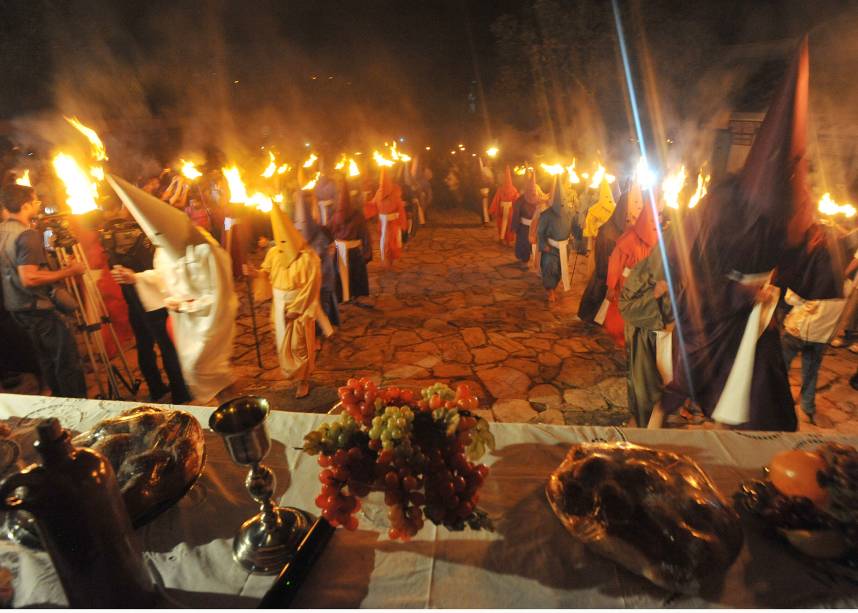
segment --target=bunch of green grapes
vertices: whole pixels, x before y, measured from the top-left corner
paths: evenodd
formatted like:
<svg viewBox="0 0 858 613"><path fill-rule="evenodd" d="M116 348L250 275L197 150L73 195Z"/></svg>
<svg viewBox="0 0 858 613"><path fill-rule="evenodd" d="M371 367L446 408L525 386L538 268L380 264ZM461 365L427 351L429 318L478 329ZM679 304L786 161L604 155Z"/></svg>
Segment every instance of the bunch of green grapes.
<svg viewBox="0 0 858 613"><path fill-rule="evenodd" d="M373 418L369 429L370 447L376 449L392 449L393 447L409 440L414 414L412 410L408 407L387 406L382 413Z"/></svg>
<svg viewBox="0 0 858 613"><path fill-rule="evenodd" d="M305 435L303 450L311 455L321 454L332 455L337 449L347 449L354 444L355 437L359 431L359 425L349 413L342 413L336 421L322 423L318 429L312 431Z"/></svg>

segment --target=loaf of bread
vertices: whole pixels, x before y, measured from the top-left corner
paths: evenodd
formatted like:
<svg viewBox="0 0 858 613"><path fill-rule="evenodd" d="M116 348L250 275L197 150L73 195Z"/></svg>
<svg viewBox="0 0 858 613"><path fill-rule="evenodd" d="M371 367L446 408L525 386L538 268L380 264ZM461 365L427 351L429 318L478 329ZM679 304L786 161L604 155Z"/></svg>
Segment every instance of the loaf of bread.
<svg viewBox="0 0 858 613"><path fill-rule="evenodd" d="M190 414L181 411L142 406L124 411L118 415L101 421L92 429L75 437L73 441L75 446L92 448L106 456L115 471L123 497L132 520L136 522L144 518L158 506L179 499L200 474L204 459L204 435L199 422Z"/></svg>
<svg viewBox="0 0 858 613"><path fill-rule="evenodd" d="M573 446L560 466L550 477L546 490L551 507L569 531L595 552L671 591L696 594L710 578L723 574L737 556L744 540L737 514L698 466L688 457L626 443L586 443Z"/></svg>

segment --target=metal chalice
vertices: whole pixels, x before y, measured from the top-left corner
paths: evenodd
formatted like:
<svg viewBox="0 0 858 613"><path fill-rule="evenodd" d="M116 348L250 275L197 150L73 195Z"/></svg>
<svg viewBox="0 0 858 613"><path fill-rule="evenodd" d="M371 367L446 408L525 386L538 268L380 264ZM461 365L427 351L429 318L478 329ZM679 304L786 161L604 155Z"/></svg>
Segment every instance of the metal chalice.
<svg viewBox="0 0 858 613"><path fill-rule="evenodd" d="M276 478L272 470L261 463L269 451L271 444L266 422L270 409L268 401L262 397L244 396L229 401L221 405L210 417L209 426L216 433L221 436L232 459L237 464L251 467L245 481L245 485L253 499L260 504L260 512L243 523L233 541L233 558L248 571L269 574L277 573L293 556L310 523L309 515L300 510L288 507L278 507L272 501L276 483Z"/></svg>

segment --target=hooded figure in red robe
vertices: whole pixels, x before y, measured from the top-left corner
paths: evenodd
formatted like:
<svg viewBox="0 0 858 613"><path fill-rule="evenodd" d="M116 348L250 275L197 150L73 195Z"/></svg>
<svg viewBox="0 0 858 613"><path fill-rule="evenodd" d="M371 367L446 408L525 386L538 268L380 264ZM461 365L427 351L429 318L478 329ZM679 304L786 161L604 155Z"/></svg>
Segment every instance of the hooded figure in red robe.
<svg viewBox="0 0 858 613"><path fill-rule="evenodd" d="M538 226L538 216L548 199L548 195L544 193L536 182L535 172L530 170L528 176L528 182L523 193L515 201L512 208L511 228L515 236L515 254L520 261L525 263L529 261L533 255L534 250L531 246L536 244L536 230Z"/></svg>
<svg viewBox="0 0 858 613"><path fill-rule="evenodd" d="M507 244L511 244L514 239L515 235L511 222L512 212L512 205L519 198L519 193L513 183L511 170L508 164L505 169L505 177L503 182L496 192L492 200L489 208L489 212L496 222L498 230L498 239Z"/></svg>
<svg viewBox="0 0 858 613"><path fill-rule="evenodd" d="M604 326L607 332L620 347L624 346L624 323L618 307L618 302L625 280L636 265L647 257L658 241L657 215L651 202L645 202L635 224L627 229L619 238L609 258L607 276L607 296L610 303L605 317ZM634 184L631 191L629 200L641 199L639 186Z"/></svg>
<svg viewBox="0 0 858 613"><path fill-rule="evenodd" d="M704 413L720 423L743 429L795 431L797 421L777 328L772 315L780 291L768 284L775 268L790 268L803 251L814 216L806 184L806 131L809 67L807 42L805 38L771 105L740 174L722 181L684 220L681 240L673 240L669 252L670 272L678 286L674 308L677 320L673 346L673 379L666 389L661 403L665 413L676 411L689 396L699 404ZM808 299L826 297L807 295Z"/></svg>
<svg viewBox="0 0 858 613"><path fill-rule="evenodd" d="M402 233L407 227L405 204L401 197L401 188L391 180L388 170L382 166L380 173L379 187L373 200L379 216L380 234L380 258L383 265L392 265L393 261L401 256L402 244Z"/></svg>

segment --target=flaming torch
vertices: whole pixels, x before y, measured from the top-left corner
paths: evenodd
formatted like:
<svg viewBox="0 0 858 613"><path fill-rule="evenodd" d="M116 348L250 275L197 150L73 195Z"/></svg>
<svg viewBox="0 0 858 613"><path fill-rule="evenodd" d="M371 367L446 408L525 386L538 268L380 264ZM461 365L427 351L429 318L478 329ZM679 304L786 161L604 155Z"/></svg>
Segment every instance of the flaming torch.
<svg viewBox="0 0 858 613"><path fill-rule="evenodd" d="M63 183L67 196L66 202L74 215L85 214L97 208L96 200L98 196L97 185L93 182L88 174L84 171L73 157L61 152L56 155L52 162L55 172Z"/></svg>
<svg viewBox="0 0 858 613"><path fill-rule="evenodd" d="M358 166L356 162L353 158L350 158L348 165L348 177L356 177L360 175L360 171Z"/></svg>
<svg viewBox="0 0 858 613"><path fill-rule="evenodd" d="M711 178L710 174L704 176L702 169L698 174L697 181L697 186L695 192L691 197L688 204L688 209L694 208L707 193L707 187Z"/></svg>
<svg viewBox="0 0 858 613"><path fill-rule="evenodd" d="M686 183L687 177L687 173L684 165L680 165L678 169L672 173L666 175L662 183L662 191L665 204L669 207L675 210L679 210L679 196Z"/></svg>
<svg viewBox="0 0 858 613"><path fill-rule="evenodd" d="M229 202L234 203L243 204L247 202L248 198L247 192L238 167L235 164L234 166L221 168L228 185L230 196Z"/></svg>
<svg viewBox="0 0 858 613"><path fill-rule="evenodd" d="M570 184L579 184L581 181L575 169L576 164L576 160L573 158L571 165L567 166L565 169L567 173Z"/></svg>
<svg viewBox="0 0 858 613"><path fill-rule="evenodd" d="M318 159L318 157L315 153L311 153L307 160L303 163L302 167L306 169L310 168L315 164Z"/></svg>
<svg viewBox="0 0 858 613"><path fill-rule="evenodd" d="M555 176L563 174L565 171L564 167L560 164L550 164L541 163L540 165L542 169L550 175Z"/></svg>
<svg viewBox="0 0 858 613"><path fill-rule="evenodd" d="M180 171L183 176L190 180L195 180L202 176L202 173L198 170L193 162L182 159L180 162L181 166Z"/></svg>
<svg viewBox="0 0 858 613"><path fill-rule="evenodd" d="M393 161L386 158L377 150L373 154L373 158L376 163L381 167L391 167L395 164Z"/></svg>
<svg viewBox="0 0 858 613"><path fill-rule="evenodd" d="M104 145L97 133L92 129L83 124L75 117L64 117L65 120L86 137L90 143L92 150L92 154L96 161L107 161L108 159Z"/></svg>
<svg viewBox="0 0 858 613"><path fill-rule="evenodd" d="M320 172L316 172L312 179L305 184L301 189L305 191L314 189L320 176Z"/></svg>
<svg viewBox="0 0 858 613"><path fill-rule="evenodd" d="M26 169L21 177L15 179L15 184L24 186L32 187L29 175L29 169Z"/></svg>
<svg viewBox="0 0 858 613"><path fill-rule="evenodd" d="M272 178L277 171L277 167L274 154L269 149L268 153L270 162L261 175L264 178Z"/></svg>
<svg viewBox="0 0 858 613"><path fill-rule="evenodd" d="M847 218L850 218L856 215L856 208L851 204L839 204L831 198L830 193L826 192L820 199L818 205L818 210L822 213L829 216L843 215Z"/></svg>
<svg viewBox="0 0 858 613"><path fill-rule="evenodd" d="M604 166L600 163L599 163L596 170L592 176L592 179L589 185L589 188L594 189L598 189L604 179L610 184L615 181L615 176L608 174Z"/></svg>

